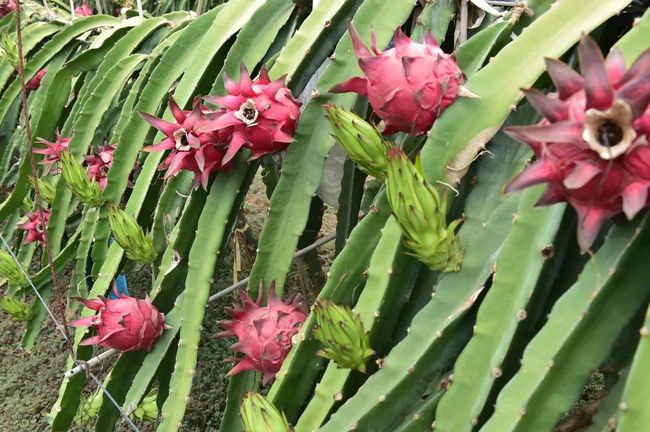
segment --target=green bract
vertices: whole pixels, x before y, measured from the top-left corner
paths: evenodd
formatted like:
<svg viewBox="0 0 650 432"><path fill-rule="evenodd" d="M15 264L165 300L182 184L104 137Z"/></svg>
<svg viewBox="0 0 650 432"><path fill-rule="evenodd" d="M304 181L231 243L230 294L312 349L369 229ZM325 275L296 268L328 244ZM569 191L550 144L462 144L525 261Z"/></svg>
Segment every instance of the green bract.
<svg viewBox="0 0 650 432"><path fill-rule="evenodd" d="M94 181L90 181L86 172L82 166L69 151L63 151L60 155L60 159L62 174L66 184L72 192L74 196L83 203L92 207L98 207L102 205L104 200L99 184Z"/></svg>
<svg viewBox="0 0 650 432"><path fill-rule="evenodd" d="M127 257L141 264L148 264L154 261L157 255L153 244L152 237L144 233L143 229L139 226L135 218L134 218L114 204L108 204L108 219L111 231L118 245L123 248L126 252Z"/></svg>
<svg viewBox="0 0 650 432"><path fill-rule="evenodd" d="M278 411L276 407L272 404L263 396L258 393L248 392L244 397L241 403L240 412L244 427L244 432L288 432L292 431L284 415Z"/></svg>
<svg viewBox="0 0 650 432"><path fill-rule="evenodd" d="M11 284L19 286L26 286L28 282L25 274L19 266L15 259L8 253L3 250L0 250L0 275L4 278Z"/></svg>
<svg viewBox="0 0 650 432"><path fill-rule="evenodd" d="M25 302L11 295L9 295L0 297L0 308L5 312L10 315L15 319L19 321L29 321L33 316L33 312L31 306Z"/></svg>

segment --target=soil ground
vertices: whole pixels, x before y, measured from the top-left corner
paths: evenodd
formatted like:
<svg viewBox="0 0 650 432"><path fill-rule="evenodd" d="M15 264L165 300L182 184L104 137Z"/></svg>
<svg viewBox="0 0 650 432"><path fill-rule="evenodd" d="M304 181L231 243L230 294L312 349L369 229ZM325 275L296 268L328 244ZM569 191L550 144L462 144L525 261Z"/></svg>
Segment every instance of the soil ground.
<svg viewBox="0 0 650 432"><path fill-rule="evenodd" d="M54 325L49 321L44 325L36 345L30 353L20 349L20 340L24 330L23 325L10 319L7 315L0 313L0 432L37 432L50 430L46 419L51 407L57 397L66 358L65 346ZM223 307L238 302L237 296L233 294L207 307L202 333L195 378L183 425L181 432L217 432L219 419L224 407L227 385L226 374L233 364L224 361L233 354L228 350L232 340L217 339L210 337L219 331L217 322L225 317ZM254 238L258 238L264 223L268 202L263 184L258 177L253 184L244 206L245 219ZM228 286L233 282L233 248L231 247L220 273L216 276L213 292ZM150 288L150 278L141 272L127 276L132 293L147 292ZM297 265L295 261L287 280L287 291L292 292L305 291L301 284ZM330 243L319 249L318 254L324 273L328 271L334 252L334 245ZM327 208L321 233L328 234L335 230L335 211ZM246 277L250 268L246 255L242 252L240 279ZM155 430L154 424L139 424L142 432ZM75 431L93 431L92 425L74 427ZM119 425L117 430L128 431L127 425ZM88 386L89 395L95 390L94 386Z"/></svg>

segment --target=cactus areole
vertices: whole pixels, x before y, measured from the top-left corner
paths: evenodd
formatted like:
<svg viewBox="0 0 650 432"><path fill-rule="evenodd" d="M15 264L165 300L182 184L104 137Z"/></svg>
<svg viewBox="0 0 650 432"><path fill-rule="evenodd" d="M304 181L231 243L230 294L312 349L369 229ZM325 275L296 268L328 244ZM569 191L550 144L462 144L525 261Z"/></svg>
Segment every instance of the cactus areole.
<svg viewBox="0 0 650 432"><path fill-rule="evenodd" d="M306 318L306 312L297 296L288 299L284 302L275 295L274 283L268 291L268 301L266 306L261 306L264 289L260 288L257 300L253 301L245 292L241 292L243 308L231 308L232 319L220 321L219 325L227 330L218 333L216 337L237 337L239 341L230 348L245 355L229 373L230 376L248 370L254 370L262 373L264 384L274 379L292 345L292 337L298 332L301 325Z"/></svg>
<svg viewBox="0 0 650 432"><path fill-rule="evenodd" d="M335 93L354 92L367 97L375 112L385 123L384 135L405 131L415 137L428 131L437 117L455 100L465 77L453 57L444 53L433 36L426 32L423 45L411 41L398 27L394 36L394 47L382 52L378 50L374 36L371 47L374 54L364 45L359 34L350 22L348 26L357 59L365 77L355 77L338 85L330 90Z"/></svg>
<svg viewBox="0 0 650 432"><path fill-rule="evenodd" d="M546 183L548 187L538 204L544 205L560 202L569 202L578 212L578 242L583 251L590 248L604 221L622 212L629 219L634 218L639 211L648 206L648 188L650 184L650 148L648 141L650 130L650 50L646 52L627 70L622 53L614 48L605 61L595 41L585 36L578 47L582 76L557 60L547 59L548 70L557 88L557 93L546 95L537 90L526 90L527 100L545 117L538 125L510 127L506 130L512 137L530 146L535 153L536 161L509 184L508 191L516 191L535 184Z"/></svg>
<svg viewBox="0 0 650 432"><path fill-rule="evenodd" d="M93 327L98 331L96 335L82 341L80 345L99 345L109 348L113 348L123 352L135 351L145 349L150 350L155 341L159 338L165 328L164 315L153 305L148 297L142 300L115 292L117 299L101 298L93 300L78 298L87 308L100 312L96 314L69 323L73 327Z"/></svg>

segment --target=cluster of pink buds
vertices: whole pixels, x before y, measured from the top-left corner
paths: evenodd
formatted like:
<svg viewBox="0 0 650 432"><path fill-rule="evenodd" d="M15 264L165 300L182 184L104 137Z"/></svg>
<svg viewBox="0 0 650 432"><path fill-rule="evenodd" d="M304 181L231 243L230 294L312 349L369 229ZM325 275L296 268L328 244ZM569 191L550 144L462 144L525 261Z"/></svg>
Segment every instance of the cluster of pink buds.
<svg viewBox="0 0 650 432"><path fill-rule="evenodd" d="M232 158L243 148L250 148L252 160L264 155L284 150L293 139L300 111L300 103L294 98L282 79L271 81L266 70L262 69L257 80L252 80L247 70L242 65L239 84L225 77L226 96L208 96L204 100L220 107L216 110L212 110L196 98L191 111L182 110L170 95L169 100L169 108L176 122L170 122L145 113L140 113L144 119L164 134L165 138L158 144L143 148L144 151L171 151L159 168L166 170L165 179L174 176L183 169L195 173L195 185L207 188L209 178L212 173L229 169Z"/></svg>

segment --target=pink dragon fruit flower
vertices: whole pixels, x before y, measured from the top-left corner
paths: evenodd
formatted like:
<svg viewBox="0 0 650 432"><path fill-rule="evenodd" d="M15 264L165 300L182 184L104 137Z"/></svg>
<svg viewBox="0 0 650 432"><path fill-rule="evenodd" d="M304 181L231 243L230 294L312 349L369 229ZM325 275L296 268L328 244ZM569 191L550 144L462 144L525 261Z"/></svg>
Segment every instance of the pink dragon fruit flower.
<svg viewBox="0 0 650 432"><path fill-rule="evenodd" d="M84 17L93 15L92 9L88 6L88 4L84 2L82 5L75 8L75 13L80 16Z"/></svg>
<svg viewBox="0 0 650 432"><path fill-rule="evenodd" d="M68 149L71 138L63 137L56 131L56 138L54 142L50 142L40 138L37 142L45 146L45 148L35 148L32 152L46 156L39 163L46 165L46 174L51 173L53 174L59 171L53 169L54 164L59 163L61 152Z"/></svg>
<svg viewBox="0 0 650 432"><path fill-rule="evenodd" d="M43 68L37 72L25 86L27 90L36 90L40 87L42 79L46 73L47 69Z"/></svg>
<svg viewBox="0 0 650 432"><path fill-rule="evenodd" d="M0 2L0 18L1 18L16 10L17 6L14 0L5 0L7 1Z"/></svg>
<svg viewBox="0 0 650 432"><path fill-rule="evenodd" d="M195 99L192 111L182 110L170 95L169 100L169 107L177 123L169 122L146 113L139 112L143 119L166 135L166 138L156 145L146 147L141 150L148 152L171 150L170 155L160 164L160 169L166 169L165 179L176 175L182 170L188 170L195 173L195 186L201 185L205 190L211 173L231 168L223 160L225 149L221 147L219 134L208 132L198 132L196 126L199 121L208 110L205 106L201 104L199 98Z"/></svg>
<svg viewBox="0 0 650 432"><path fill-rule="evenodd" d="M75 298L83 303L85 307L100 312L96 314L69 323L73 327L94 327L98 334L82 341L80 345L98 345L109 348L113 348L123 352L135 351L145 349L150 350L155 341L160 337L164 329L171 328L165 325L164 316L152 303L148 296L143 300L121 294L114 290L118 299L102 298L92 300L80 298Z"/></svg>
<svg viewBox="0 0 650 432"><path fill-rule="evenodd" d="M264 155L285 150L293 140L300 112L300 102L293 97L290 90L285 86L284 77L272 82L265 67L261 68L259 79L253 80L242 63L239 84L226 77L224 78L227 96L209 96L204 99L223 108L210 116L197 128L201 131L219 131L229 136L227 151L224 158L224 163L229 162L241 148L246 147L251 149L251 161Z"/></svg>
<svg viewBox="0 0 650 432"><path fill-rule="evenodd" d="M84 160L90 181L95 181L99 184L100 189L104 190L107 183L107 174L113 162L113 155L116 145L105 145L101 147L99 153L94 153L91 155L85 155Z"/></svg>
<svg viewBox="0 0 650 432"><path fill-rule="evenodd" d="M50 216L50 210L33 211L26 214L28 221L18 226L22 230L26 231L26 235L23 241L23 245L28 243L37 242L44 245L45 235L44 233L47 228Z"/></svg>
<svg viewBox="0 0 650 432"><path fill-rule="evenodd" d="M557 93L545 94L535 89L525 90L528 101L545 117L538 125L510 127L506 131L509 135L531 147L537 160L508 185L508 191L516 191L535 184L546 183L547 188L537 205L567 202L576 209L579 217L578 244L583 251L588 250L593 243L604 221L622 212L631 220L639 211L648 206L648 188L650 184L650 148L648 141L650 128L650 49L641 55L630 68L626 69L622 53L617 49L613 49L605 61L594 40L586 36L581 41L578 49L582 76L560 61L551 59L546 60L548 71L557 89Z"/></svg>
<svg viewBox="0 0 650 432"><path fill-rule="evenodd" d="M274 379L292 345L292 337L298 332L301 325L306 320L306 312L297 297L291 298L284 302L275 296L275 286L273 283L268 292L268 302L267 306L261 306L264 286L260 286L259 294L255 303L243 290L241 294L243 308L228 308L232 315L232 320L223 320L218 323L226 330L218 333L216 337L237 337L239 341L230 348L245 355L227 375L231 376L247 370L254 370L262 373L264 384Z"/></svg>
<svg viewBox="0 0 650 432"><path fill-rule="evenodd" d="M329 90L335 93L353 92L367 97L374 111L385 123L384 136L397 132L406 132L416 136L428 131L437 117L455 100L464 81L464 76L453 57L444 53L433 36L427 32L423 44L412 42L398 27L394 36L394 47L382 52L377 49L374 33L372 39L372 54L364 44L355 28L349 23L348 27L359 65L366 77L353 77Z"/></svg>

